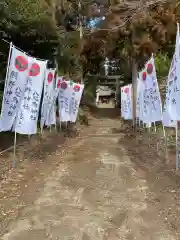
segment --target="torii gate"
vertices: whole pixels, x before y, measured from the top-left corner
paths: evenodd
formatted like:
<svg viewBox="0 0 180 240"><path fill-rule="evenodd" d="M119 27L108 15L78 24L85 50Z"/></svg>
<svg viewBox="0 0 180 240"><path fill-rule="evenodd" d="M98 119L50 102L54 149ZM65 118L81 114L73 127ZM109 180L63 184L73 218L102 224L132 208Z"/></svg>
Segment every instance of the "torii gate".
<svg viewBox="0 0 180 240"><path fill-rule="evenodd" d="M120 87L123 85L124 81L122 80L122 76L120 75L103 75L105 76L101 75L96 75L88 74L89 77L96 77L97 79L97 84L99 85L103 85L110 86L115 85L116 87L116 103L117 105L117 101L119 97L118 98L120 91Z"/></svg>

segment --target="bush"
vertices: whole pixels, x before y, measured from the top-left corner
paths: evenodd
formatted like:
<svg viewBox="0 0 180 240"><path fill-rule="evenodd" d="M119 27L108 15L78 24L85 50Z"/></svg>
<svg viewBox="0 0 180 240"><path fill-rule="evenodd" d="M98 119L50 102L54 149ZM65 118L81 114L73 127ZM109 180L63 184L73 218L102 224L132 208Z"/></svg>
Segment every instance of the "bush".
<svg viewBox="0 0 180 240"><path fill-rule="evenodd" d="M89 124L87 113L85 113L85 112L80 106L78 113L78 115L77 120L80 124L88 126Z"/></svg>
<svg viewBox="0 0 180 240"><path fill-rule="evenodd" d="M155 62L157 74L158 82L161 83L163 79L164 78L168 76L169 68L170 68L171 60L168 56L169 55L165 54L160 53L155 56Z"/></svg>
<svg viewBox="0 0 180 240"><path fill-rule="evenodd" d="M58 38L59 40L58 30L55 22L52 17L52 10L51 6L46 3L46 1L36 0L2 0L2 2L0 5L0 30L1 37L13 42L18 47L22 49L35 57L52 60L53 56L53 49L58 43L59 45ZM7 44L2 41L0 41L0 55L2 55L2 59L0 65L0 73L5 72L7 62L8 54L7 48L9 48L8 44ZM7 45L6 50L4 47L5 43Z"/></svg>

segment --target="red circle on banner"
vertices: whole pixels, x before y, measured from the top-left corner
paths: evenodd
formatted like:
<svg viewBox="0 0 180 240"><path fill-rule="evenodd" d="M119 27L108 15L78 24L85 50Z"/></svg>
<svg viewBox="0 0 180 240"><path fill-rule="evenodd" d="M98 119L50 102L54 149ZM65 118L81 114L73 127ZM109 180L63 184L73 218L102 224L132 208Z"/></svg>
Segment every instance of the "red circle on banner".
<svg viewBox="0 0 180 240"><path fill-rule="evenodd" d="M18 71L22 72L28 69L28 60L23 56L17 56L15 59L15 66Z"/></svg>
<svg viewBox="0 0 180 240"><path fill-rule="evenodd" d="M143 82L144 81L146 80L146 76L147 76L146 72L143 72L142 75Z"/></svg>
<svg viewBox="0 0 180 240"><path fill-rule="evenodd" d="M53 76L52 72L49 72L47 79L48 83L50 84L52 81L54 76Z"/></svg>
<svg viewBox="0 0 180 240"><path fill-rule="evenodd" d="M73 88L75 92L79 92L80 90L80 86L79 85L75 85Z"/></svg>
<svg viewBox="0 0 180 240"><path fill-rule="evenodd" d="M152 74L153 70L153 66L150 62L147 67L147 72L148 74Z"/></svg>
<svg viewBox="0 0 180 240"><path fill-rule="evenodd" d="M58 79L57 86L57 88L60 88L61 86L61 81L62 80Z"/></svg>
<svg viewBox="0 0 180 240"><path fill-rule="evenodd" d="M67 84L64 80L61 84L61 88L65 90L66 88L67 90Z"/></svg>
<svg viewBox="0 0 180 240"><path fill-rule="evenodd" d="M37 63L33 63L29 72L29 76L33 76L34 77L39 75L40 71L40 67Z"/></svg>
<svg viewBox="0 0 180 240"><path fill-rule="evenodd" d="M129 88L125 88L124 92L127 94L129 93Z"/></svg>

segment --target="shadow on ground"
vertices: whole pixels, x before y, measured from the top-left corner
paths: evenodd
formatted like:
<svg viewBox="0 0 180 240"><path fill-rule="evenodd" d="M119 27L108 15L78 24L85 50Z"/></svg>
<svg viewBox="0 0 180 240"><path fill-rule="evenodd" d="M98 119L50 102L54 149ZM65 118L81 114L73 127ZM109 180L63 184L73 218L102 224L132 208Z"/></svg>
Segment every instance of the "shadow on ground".
<svg viewBox="0 0 180 240"><path fill-rule="evenodd" d="M110 119L114 119L120 117L120 109L118 108L113 108L111 107L107 108L103 107L99 107L97 108L95 107L91 109L91 114L95 117L100 119L100 118L104 119L105 118Z"/></svg>
<svg viewBox="0 0 180 240"><path fill-rule="evenodd" d="M1 138L0 145L0 151L3 151L8 148L12 146L14 142L14 133L12 132L0 132L0 140ZM28 137L23 135L19 136L18 137L18 142L22 142L27 141Z"/></svg>
<svg viewBox="0 0 180 240"><path fill-rule="evenodd" d="M151 206L153 205L159 215L164 219L164 223L168 226L169 230L175 232L180 235L179 223L180 205L179 201L180 197L180 175L179 171L175 171L175 148L168 148L168 157L166 157L165 147L164 140L161 136L157 134L153 134L149 135L148 132L140 131L133 133L131 127L127 124L121 129L112 130L115 132L121 132L122 136L119 140L119 144L124 148L127 154L130 159L133 166L136 171L138 177L145 179L147 183L149 191L148 196L147 203Z"/></svg>
<svg viewBox="0 0 180 240"><path fill-rule="evenodd" d="M79 134L77 127L73 126L69 126L67 129L65 126L62 126L61 132L58 128L57 132L53 127L51 132L49 129L44 129L43 134L34 135L30 137L17 134L16 157L14 157L13 150L14 140L14 133L1 133L0 138L1 136L0 149L1 153L0 154L0 180L4 179L4 174L12 168L12 163L15 158L16 162L16 167L20 167L23 161L27 161L34 162L38 162L38 163L46 161L46 156L51 155L57 150L58 146L61 146L66 143L67 139L72 138L76 138Z"/></svg>
<svg viewBox="0 0 180 240"><path fill-rule="evenodd" d="M15 136L14 132L0 132L0 140L1 138L0 145L0 152L1 152L13 146L14 142L14 136ZM73 128L72 124L71 126L69 125L67 129L65 125L62 125L62 129L60 131L58 128L58 133L63 133L63 136L68 137L73 137L77 136L77 131ZM29 137L27 135L23 135L17 134L17 145L22 145L29 141ZM36 139L40 139L42 138L40 133L35 135L34 135L30 138ZM49 134L49 131L46 127L44 130L44 134ZM54 132L55 134L55 131Z"/></svg>

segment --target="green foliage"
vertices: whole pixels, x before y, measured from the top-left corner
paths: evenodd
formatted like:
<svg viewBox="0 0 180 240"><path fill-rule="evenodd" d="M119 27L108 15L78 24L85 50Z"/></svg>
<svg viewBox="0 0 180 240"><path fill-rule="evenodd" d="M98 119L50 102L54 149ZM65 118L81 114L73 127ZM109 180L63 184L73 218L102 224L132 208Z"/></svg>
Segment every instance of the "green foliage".
<svg viewBox="0 0 180 240"><path fill-rule="evenodd" d="M58 43L59 35L58 30L54 21L52 17L52 10L50 6L43 0L13 0L9 1L7 0L3 0L0 6L0 25L1 33L2 37L12 42L20 48L27 52L36 57L48 59L52 60L53 56L52 50ZM0 46L0 53L3 57L3 63L0 63L0 68L1 72L5 69L5 65L8 51L4 51L4 43L1 39Z"/></svg>
<svg viewBox="0 0 180 240"><path fill-rule="evenodd" d="M6 69L9 50L9 46L8 43L4 42L2 38L10 42L12 42L18 47L22 49L26 52L35 57L50 60L52 61L54 57L53 52L53 48L59 44L59 31L53 18L52 7L44 0L2 0L0 4L0 32L1 36L0 43L0 55L1 59L0 66L0 81L5 80L5 73ZM3 90L3 84L1 84L0 89L1 93Z"/></svg>
<svg viewBox="0 0 180 240"><path fill-rule="evenodd" d="M167 56L169 55L165 54L160 53L156 55L155 58L155 63L157 74L158 81L162 82L160 81L164 79L163 78L167 77L169 70L171 62L171 59Z"/></svg>
<svg viewBox="0 0 180 240"><path fill-rule="evenodd" d="M85 82L85 86L83 96L83 101L82 101L85 105L90 107L95 105L96 93L97 81L97 77L88 76L87 78L86 76Z"/></svg>
<svg viewBox="0 0 180 240"><path fill-rule="evenodd" d="M37 0L11 0L10 2L6 0L4 4L4 8L3 11L5 14L6 19L5 20L6 24L4 29L6 33L10 33L10 36L20 36L25 38L30 37L29 41L34 35L35 39L34 40L38 42L41 40L45 40L46 41L48 37L52 37L57 36L55 21L54 23L52 17L52 12L50 7L45 1ZM44 39L41 38L44 37Z"/></svg>
<svg viewBox="0 0 180 240"><path fill-rule="evenodd" d="M95 97L92 91L90 90L92 89L85 88L84 90L83 99L85 104L89 106L91 106L95 104Z"/></svg>
<svg viewBox="0 0 180 240"><path fill-rule="evenodd" d="M60 43L58 47L58 53L57 57L59 68L59 72L63 74L63 75L67 75L71 78L72 78L80 72L80 68L79 51L79 32L77 31L72 32L66 33L66 35L60 38Z"/></svg>
<svg viewBox="0 0 180 240"><path fill-rule="evenodd" d="M78 115L77 119L80 124L88 126L86 125L89 125L87 113L85 113L85 111L80 107L78 113Z"/></svg>

